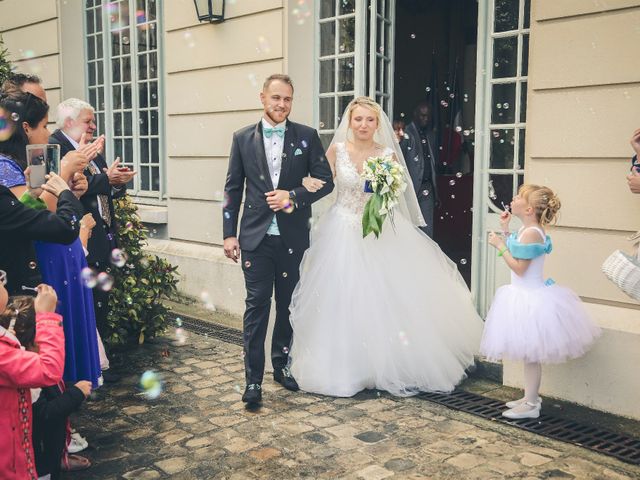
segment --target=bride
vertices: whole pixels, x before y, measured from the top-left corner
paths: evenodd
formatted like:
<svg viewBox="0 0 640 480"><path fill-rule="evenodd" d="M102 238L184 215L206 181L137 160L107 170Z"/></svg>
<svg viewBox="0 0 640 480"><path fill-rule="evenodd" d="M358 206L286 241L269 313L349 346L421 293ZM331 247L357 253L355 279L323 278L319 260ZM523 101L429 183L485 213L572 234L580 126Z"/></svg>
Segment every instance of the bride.
<svg viewBox="0 0 640 480"><path fill-rule="evenodd" d="M407 180L408 187L395 210L393 223L386 221L379 239L371 235L363 239L361 220L364 206L370 196L362 190L364 183L360 176L364 161L371 156L392 156L407 168L388 119L379 105L367 97L358 97L349 104L327 154L337 185L337 201L313 228L311 246L305 254L301 266L301 276L292 298L290 318L294 333L290 353L290 369L302 390L334 396L349 397L364 389L376 388L401 396L413 395L423 391L450 392L465 376L465 369L473 364L483 325L473 306L470 293L455 266L433 241L416 227L424 224L411 182Z"/></svg>

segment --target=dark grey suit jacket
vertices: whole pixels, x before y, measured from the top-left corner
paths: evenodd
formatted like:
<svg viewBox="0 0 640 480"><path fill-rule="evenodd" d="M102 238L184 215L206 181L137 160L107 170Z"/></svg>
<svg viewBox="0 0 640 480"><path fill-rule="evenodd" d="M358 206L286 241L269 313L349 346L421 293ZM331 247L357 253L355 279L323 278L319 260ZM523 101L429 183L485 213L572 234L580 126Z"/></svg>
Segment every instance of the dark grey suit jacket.
<svg viewBox="0 0 640 480"><path fill-rule="evenodd" d="M408 137L401 142L401 147L407 164L407 168L411 177L414 189L416 193L420 192L426 188L431 188L437 199L436 172L436 156L437 152L433 151L432 147L434 140L430 134L430 141L426 145L422 145L420 133L413 122L406 127L405 132ZM424 171L426 167L431 169L431 177L432 183L431 187L423 184ZM424 151L425 147L430 156L430 163L425 166L425 158ZM418 161L414 161L417 156Z"/></svg>
<svg viewBox="0 0 640 480"><path fill-rule="evenodd" d="M225 187L225 202L223 206L223 234L225 238L237 236L239 214L244 192L244 210L240 223L239 241L242 250L252 251L256 249L266 234L274 214L267 204L265 193L274 189L270 175L264 148L262 129L262 121L234 132ZM330 193L334 187L331 170L316 129L287 120L284 142L283 156L278 189L295 192L296 209L290 214L280 211L275 214L282 239L286 246L297 250L309 248L309 220L311 216L311 204ZM308 192L302 185L302 179L309 175L326 182L322 189L314 193Z"/></svg>

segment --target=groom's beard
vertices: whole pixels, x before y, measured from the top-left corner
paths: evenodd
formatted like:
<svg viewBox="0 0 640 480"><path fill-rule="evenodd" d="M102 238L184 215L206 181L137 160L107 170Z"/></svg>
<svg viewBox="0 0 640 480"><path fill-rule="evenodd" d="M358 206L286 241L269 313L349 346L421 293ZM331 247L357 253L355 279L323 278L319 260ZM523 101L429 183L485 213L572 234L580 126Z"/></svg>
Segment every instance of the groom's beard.
<svg viewBox="0 0 640 480"><path fill-rule="evenodd" d="M279 120L273 117L272 112L273 111L267 110L266 109L265 114L275 125L287 120L290 113L290 111L285 113L284 118L284 120Z"/></svg>

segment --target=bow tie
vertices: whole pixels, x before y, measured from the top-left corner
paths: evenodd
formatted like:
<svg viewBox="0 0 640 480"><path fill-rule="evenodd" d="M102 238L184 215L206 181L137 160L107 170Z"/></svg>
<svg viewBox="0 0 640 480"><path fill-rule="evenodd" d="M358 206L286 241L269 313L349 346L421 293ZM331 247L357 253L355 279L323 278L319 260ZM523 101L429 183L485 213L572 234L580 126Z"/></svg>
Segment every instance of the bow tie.
<svg viewBox="0 0 640 480"><path fill-rule="evenodd" d="M271 138L274 133L280 137L280 138L284 138L285 132L285 128L281 126L279 127L271 128L267 127L263 128L263 132L265 137L267 138Z"/></svg>

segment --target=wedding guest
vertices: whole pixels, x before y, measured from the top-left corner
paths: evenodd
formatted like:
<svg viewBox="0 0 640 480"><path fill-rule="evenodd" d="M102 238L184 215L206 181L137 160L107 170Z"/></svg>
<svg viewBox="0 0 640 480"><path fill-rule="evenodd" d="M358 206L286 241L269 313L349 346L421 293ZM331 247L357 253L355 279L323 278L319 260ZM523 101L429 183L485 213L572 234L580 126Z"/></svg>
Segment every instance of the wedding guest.
<svg viewBox="0 0 640 480"><path fill-rule="evenodd" d="M27 130L31 136L44 124L46 130L46 104L32 96L34 101L29 102L29 107L21 110L23 123L7 140L0 142L0 268L7 273L7 289L12 295L29 293L23 287L32 289L42 282L32 241L41 240L66 244L72 243L78 236L78 229L76 219L82 217L83 207L71 191L67 183L69 171L60 172L66 179L53 174L43 187L57 199L55 213L44 210L35 210L20 202L21 197L26 203L36 202L42 192L41 188L29 189L23 171L26 164L24 147L28 141ZM11 106L15 107L16 100L26 104L30 94L19 94L14 97L0 97L0 108L11 111ZM78 159L71 162L82 161L82 156L77 154Z"/></svg>
<svg viewBox="0 0 640 480"><path fill-rule="evenodd" d="M551 253L553 243L543 228L556 220L561 204L559 198L548 187L526 184L521 187L511 203L511 212L520 219L523 225L518 232L508 235L511 213L504 211L500 218L502 230L508 237L506 244L503 237L491 231L488 242L497 249L507 265L512 270L511 284L501 287L496 293L486 320L480 351L491 360L507 359L524 362L524 397L506 404L509 409L501 414L509 419L539 418L542 403L539 393L543 363L559 363L582 356L601 332L587 312L578 296L570 289L556 285L552 280L544 281L543 270L545 255Z"/></svg>
<svg viewBox="0 0 640 480"><path fill-rule="evenodd" d="M31 93L45 102L47 102L46 92L39 77L35 75L16 72L12 72L2 85L2 92L10 94L20 92L26 92Z"/></svg>
<svg viewBox="0 0 640 480"><path fill-rule="evenodd" d="M635 152L634 156L632 158L632 165L630 174L627 176L627 180L629 188L632 193L636 194L640 193L640 161L638 160L638 156L640 153L640 129L637 129L633 134L630 143Z"/></svg>
<svg viewBox="0 0 640 480"><path fill-rule="evenodd" d="M54 288L60 300L58 312L65 318L64 326L66 339L65 380L71 382L90 379L97 388L100 372L92 294L90 289L85 288L82 278L82 271L87 265L80 240L76 239L68 245L39 241L35 242L36 260L30 267L34 266L39 268L43 281ZM17 197L21 197L27 190L26 179L22 172L23 166L16 162L24 162L26 144L47 144L49 134L47 127L48 119L48 106L43 101L29 93L20 92L0 98L0 107L22 119L22 125L18 124L11 138L6 142L0 143L0 153L9 154L7 158L0 159L0 168L4 168L4 174L0 176L0 184L10 189ZM69 157L65 155L60 167L60 176L66 180L77 179L77 185L81 185L76 193L79 197L86 191L87 183L82 171L87 163L87 157L80 152L75 152ZM56 210L56 197L45 191L41 196L51 212ZM76 227L81 215L71 218Z"/></svg>
<svg viewBox="0 0 640 480"><path fill-rule="evenodd" d="M30 388L38 388L56 384L61 381L64 362L64 336L62 326L62 317L54 312L57 300L55 292L50 286L42 284L37 287L38 293L34 301L32 297L13 297L0 314L0 416L3 420L0 424L0 435L6 448L0 449L0 479L31 480L37 478L32 441L32 417ZM38 352L23 350L17 336L31 339L38 347ZM28 310L28 315L19 313ZM4 286L0 286L0 291L4 290Z"/></svg>
<svg viewBox="0 0 640 480"><path fill-rule="evenodd" d="M104 271L110 267L111 252L117 247L117 227L113 199L126 195L126 186L137 173L121 166L118 158L109 167L100 151L89 158L90 163L84 172L89 182L88 190L81 199L86 211L92 214L96 224L87 246L89 253L87 260L89 266L97 271ZM57 121L58 129L50 136L49 143L60 145L61 155L79 148L92 140L97 127L93 106L79 99L71 98L60 103L57 110ZM109 296L109 292L96 286L93 290L95 312L98 329L102 335L106 335ZM105 381L117 380L114 374L105 375ZM104 146L104 137L99 137L94 143Z"/></svg>
<svg viewBox="0 0 640 480"><path fill-rule="evenodd" d="M431 107L428 102L421 102L416 107L413 114L413 121L405 128L405 140L400 144L420 207L426 226L421 228L426 234L433 238L433 221L435 205L437 201L436 174L436 167L438 150L436 144L436 131L433 125Z"/></svg>
<svg viewBox="0 0 640 480"><path fill-rule="evenodd" d="M86 213L80 222L80 232L79 236L86 257L89 254L88 249L88 241L92 234L92 230L96 226L96 222L91 213ZM103 377L110 366L106 351L99 332L97 332L98 350L101 370ZM74 439L78 440L77 435Z"/></svg>
<svg viewBox="0 0 640 480"><path fill-rule="evenodd" d="M405 128L406 126L404 121L400 119L396 119L395 121L394 119L392 126L398 142L402 142L405 138Z"/></svg>
<svg viewBox="0 0 640 480"><path fill-rule="evenodd" d="M67 387L63 382L50 386L31 390L32 401L33 431L33 439L35 462L38 474L41 478L49 474L51 480L57 480L61 478L62 465L64 461L65 471L74 471L83 470L91 466L91 462L85 457L78 455L70 455L65 452L67 441L67 431L70 414L78 410L85 399L91 394L92 386L90 381L83 380ZM25 339L18 337L22 345L28 350L37 351L37 345Z"/></svg>

